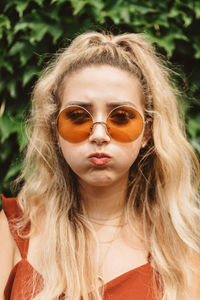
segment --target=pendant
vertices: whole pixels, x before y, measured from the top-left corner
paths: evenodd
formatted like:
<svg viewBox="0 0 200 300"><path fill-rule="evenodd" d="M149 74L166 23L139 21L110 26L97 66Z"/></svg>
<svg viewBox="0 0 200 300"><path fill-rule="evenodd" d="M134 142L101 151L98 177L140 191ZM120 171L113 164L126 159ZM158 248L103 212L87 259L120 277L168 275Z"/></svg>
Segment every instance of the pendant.
<svg viewBox="0 0 200 300"><path fill-rule="evenodd" d="M102 276L101 275L97 275L97 279L101 282L102 285L104 285L104 281Z"/></svg>

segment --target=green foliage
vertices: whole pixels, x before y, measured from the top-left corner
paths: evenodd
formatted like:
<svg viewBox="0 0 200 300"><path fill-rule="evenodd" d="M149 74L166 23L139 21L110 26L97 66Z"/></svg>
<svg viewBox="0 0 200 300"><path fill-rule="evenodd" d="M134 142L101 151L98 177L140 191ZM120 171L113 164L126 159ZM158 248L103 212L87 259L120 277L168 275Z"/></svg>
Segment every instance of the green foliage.
<svg viewBox="0 0 200 300"><path fill-rule="evenodd" d="M1 191L10 194L10 183L17 175L21 168L20 154L26 145L26 138L23 120L26 118L30 100L30 92L44 65L52 54L67 44L69 39L73 38L78 34L87 30L110 30L115 33L128 32L142 32L147 33L162 55L166 56L176 67L181 75L179 82L180 87L183 92L183 103L185 108L187 127L187 133L193 147L200 153L200 104L198 96L200 89L200 37L199 33L200 19L200 0L187 1L173 0L166 1L122 0L13 0L2 0L0 4L0 38L1 42L0 57L0 161L1 165L0 182ZM182 75L186 73L187 77Z"/></svg>

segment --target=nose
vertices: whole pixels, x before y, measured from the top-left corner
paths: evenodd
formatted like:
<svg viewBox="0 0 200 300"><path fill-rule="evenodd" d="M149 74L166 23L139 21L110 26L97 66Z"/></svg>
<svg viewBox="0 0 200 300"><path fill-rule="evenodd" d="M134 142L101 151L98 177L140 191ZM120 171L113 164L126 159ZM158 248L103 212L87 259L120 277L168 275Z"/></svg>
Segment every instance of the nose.
<svg viewBox="0 0 200 300"><path fill-rule="evenodd" d="M91 133L89 137L89 141L92 142L96 142L98 144L106 143L110 142L110 137L108 132L106 123L104 122L94 122L93 125Z"/></svg>

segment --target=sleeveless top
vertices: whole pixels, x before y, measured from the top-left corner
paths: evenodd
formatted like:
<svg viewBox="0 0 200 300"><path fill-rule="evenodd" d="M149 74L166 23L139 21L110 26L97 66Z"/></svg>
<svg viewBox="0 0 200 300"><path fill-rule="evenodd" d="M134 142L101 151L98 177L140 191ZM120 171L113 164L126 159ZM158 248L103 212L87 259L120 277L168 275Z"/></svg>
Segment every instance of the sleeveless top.
<svg viewBox="0 0 200 300"><path fill-rule="evenodd" d="M38 285L43 281L42 275L38 273L28 261L27 258L29 243L29 239L19 237L12 224L12 218L20 217L21 211L17 203L17 198L5 198L2 194L2 207L8 220L10 231L19 249L22 258L13 268L11 271L5 287L4 294L5 300L31 300L40 291L39 288L34 291L30 280L36 273L36 278ZM150 259L147 263L122 274L108 282L104 286L104 295L103 300L158 300L155 295L153 288L153 274ZM30 225L29 223L23 232L27 234L30 229ZM64 300L64 295L63 293L59 298L59 300Z"/></svg>

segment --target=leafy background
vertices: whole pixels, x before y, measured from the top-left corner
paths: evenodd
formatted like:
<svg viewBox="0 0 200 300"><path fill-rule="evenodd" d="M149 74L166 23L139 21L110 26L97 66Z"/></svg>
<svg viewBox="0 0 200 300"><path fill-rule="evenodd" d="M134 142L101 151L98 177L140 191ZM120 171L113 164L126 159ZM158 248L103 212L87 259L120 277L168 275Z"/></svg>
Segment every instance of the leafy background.
<svg viewBox="0 0 200 300"><path fill-rule="evenodd" d="M22 157L21 153L26 145L26 139L24 127L24 121L29 110L31 90L45 64L54 52L68 44L70 39L87 30L110 30L116 34L124 32L145 32L156 46L158 51L168 59L173 65L174 70L179 72L178 84L183 93L182 101L184 106L188 138L196 151L200 153L200 72L200 0L187 1L171 0L161 1L153 0L149 1L137 0L29 0L0 0L0 40L1 44L0 51L0 191L8 196L17 193L12 189L11 182L20 173Z"/></svg>

